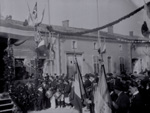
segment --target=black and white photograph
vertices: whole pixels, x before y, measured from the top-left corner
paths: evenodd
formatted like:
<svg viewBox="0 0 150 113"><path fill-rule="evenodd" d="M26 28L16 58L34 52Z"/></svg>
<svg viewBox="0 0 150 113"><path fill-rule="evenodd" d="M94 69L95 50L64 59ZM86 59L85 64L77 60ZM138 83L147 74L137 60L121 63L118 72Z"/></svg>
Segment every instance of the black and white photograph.
<svg viewBox="0 0 150 113"><path fill-rule="evenodd" d="M150 0L0 0L0 113L150 113Z"/></svg>

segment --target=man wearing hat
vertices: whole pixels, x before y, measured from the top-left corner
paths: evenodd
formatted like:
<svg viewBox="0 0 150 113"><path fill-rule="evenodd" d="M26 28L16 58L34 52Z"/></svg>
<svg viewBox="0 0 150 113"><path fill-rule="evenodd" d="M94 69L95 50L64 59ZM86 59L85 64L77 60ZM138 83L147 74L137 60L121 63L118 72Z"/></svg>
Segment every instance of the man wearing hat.
<svg viewBox="0 0 150 113"><path fill-rule="evenodd" d="M132 81L129 87L129 89L132 95L130 107L129 113L145 113L144 110L144 103L140 93L139 94L138 85L135 81Z"/></svg>
<svg viewBox="0 0 150 113"><path fill-rule="evenodd" d="M112 103L113 108L114 106L115 112L116 113L128 113L130 103L129 98L127 95L128 94L125 94L123 90L123 86L120 80L118 78L115 82L114 89L115 93L119 96L118 97L115 102L113 100Z"/></svg>

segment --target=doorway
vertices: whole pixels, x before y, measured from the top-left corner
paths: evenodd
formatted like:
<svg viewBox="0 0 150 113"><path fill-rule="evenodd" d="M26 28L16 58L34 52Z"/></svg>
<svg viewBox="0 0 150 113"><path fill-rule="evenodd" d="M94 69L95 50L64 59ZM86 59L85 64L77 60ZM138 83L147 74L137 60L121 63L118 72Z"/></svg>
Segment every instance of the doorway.
<svg viewBox="0 0 150 113"><path fill-rule="evenodd" d="M74 56L74 53L67 53L67 77L72 78L74 75L77 68L76 69L76 65L75 62L76 64L75 55L76 55L77 60L81 74L82 74L82 60L83 62L82 58L82 54L78 54L77 52Z"/></svg>

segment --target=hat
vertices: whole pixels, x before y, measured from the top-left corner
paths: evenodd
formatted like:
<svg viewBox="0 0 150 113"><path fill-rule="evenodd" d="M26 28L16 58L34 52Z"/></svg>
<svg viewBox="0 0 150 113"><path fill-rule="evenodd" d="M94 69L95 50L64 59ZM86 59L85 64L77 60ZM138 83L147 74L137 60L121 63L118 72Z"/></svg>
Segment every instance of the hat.
<svg viewBox="0 0 150 113"><path fill-rule="evenodd" d="M138 83L134 81L133 80L130 84L131 87L138 87Z"/></svg>
<svg viewBox="0 0 150 113"><path fill-rule="evenodd" d="M123 91L123 86L122 82L118 79L116 81L115 79L114 89L116 89L120 91Z"/></svg>
<svg viewBox="0 0 150 113"><path fill-rule="evenodd" d="M90 75L89 74L85 74L85 76L84 77L88 79L90 78Z"/></svg>
<svg viewBox="0 0 150 113"><path fill-rule="evenodd" d="M150 78L146 77L142 80L141 81L141 85L145 87L146 87L147 83L148 85L149 79Z"/></svg>

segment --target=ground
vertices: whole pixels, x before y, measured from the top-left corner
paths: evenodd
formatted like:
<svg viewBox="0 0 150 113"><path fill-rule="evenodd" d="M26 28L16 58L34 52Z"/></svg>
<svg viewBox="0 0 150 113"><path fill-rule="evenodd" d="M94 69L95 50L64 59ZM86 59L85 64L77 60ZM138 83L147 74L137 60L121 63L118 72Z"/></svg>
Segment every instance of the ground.
<svg viewBox="0 0 150 113"><path fill-rule="evenodd" d="M78 113L78 111L74 109L64 108L59 108L55 109L51 108L50 109L38 111L33 111L28 113ZM83 110L83 113L91 113L89 111L85 110Z"/></svg>

